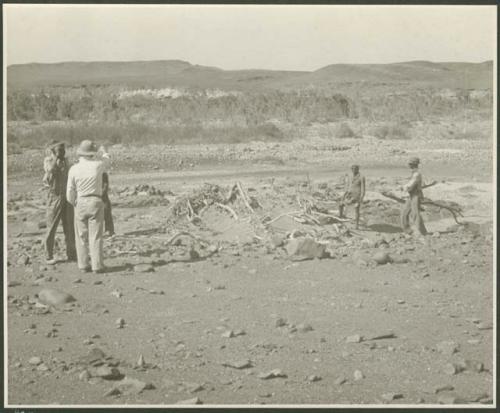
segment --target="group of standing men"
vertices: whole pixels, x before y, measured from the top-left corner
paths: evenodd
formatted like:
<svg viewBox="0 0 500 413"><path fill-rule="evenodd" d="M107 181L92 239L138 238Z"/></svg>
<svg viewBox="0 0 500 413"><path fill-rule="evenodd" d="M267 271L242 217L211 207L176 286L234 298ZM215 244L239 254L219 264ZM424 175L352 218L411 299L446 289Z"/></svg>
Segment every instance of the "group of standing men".
<svg viewBox="0 0 500 413"><path fill-rule="evenodd" d="M45 245L47 264L57 263L53 256L55 236L59 222L62 221L68 261L77 261L80 271L100 273L105 271L103 260L103 236L105 230L111 237L114 233L111 206L108 195L109 183L108 171L110 164L110 157L103 145L98 150L94 142L84 139L78 148L77 153L79 159L77 163L70 167L66 156L64 143L54 143L50 146L48 155L44 160L44 174L43 182L48 189L47 208L47 233L45 239ZM418 158L411 158L408 164L412 172L410 180L402 189L409 194L401 213L401 226L404 232L411 233L411 222L413 222L421 235L426 235L427 231L420 213L421 203L423 196L422 189L431 185L424 185L418 167L420 162ZM365 178L360 174L359 165L352 165L352 173L339 206L340 217L344 217L345 208L349 205L354 207L356 229L359 229L360 211L366 191Z"/></svg>
<svg viewBox="0 0 500 413"><path fill-rule="evenodd" d="M62 222L66 246L67 261L77 261L80 271L99 273L106 271L103 261L103 238L105 230L111 237L114 233L111 211L111 206L108 195L109 183L108 172L110 164L110 157L103 145L99 150L93 141L83 140L77 150L78 162L70 167L66 155L64 143L54 142L49 146L47 155L44 160L44 172L43 183L48 188L47 201L47 230L45 241L46 263L52 265L57 263L54 257L54 246L56 233L60 220Z"/></svg>
<svg viewBox="0 0 500 413"><path fill-rule="evenodd" d="M412 233L411 223L414 224L419 234L426 235L427 231L421 215L421 203L423 199L423 189L434 184L435 182L428 185L424 185L422 176L419 170L419 166L420 160L416 156L409 159L408 165L411 171L411 176L409 182L402 187L403 191L409 194L401 212L401 227L404 233ZM352 177L349 177L346 186L346 190L341 200L339 207L339 214L341 218L345 217L344 212L346 206L351 205L354 207L355 215L356 229L359 229L360 210L365 194L365 178L359 173L359 165L351 165Z"/></svg>

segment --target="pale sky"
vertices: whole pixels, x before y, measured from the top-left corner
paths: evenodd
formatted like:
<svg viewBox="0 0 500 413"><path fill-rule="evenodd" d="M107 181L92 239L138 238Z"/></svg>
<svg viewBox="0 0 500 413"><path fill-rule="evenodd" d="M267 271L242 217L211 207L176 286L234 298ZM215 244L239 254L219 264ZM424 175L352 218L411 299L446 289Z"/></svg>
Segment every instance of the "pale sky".
<svg viewBox="0 0 500 413"><path fill-rule="evenodd" d="M33 62L158 60L179 59L195 64L214 66L224 69L246 69L251 68L297 70L315 70L332 63L385 63L415 60L480 62L494 59L496 51L496 6L302 6L170 5L133 6L129 5L100 6L92 5L4 5L4 60L7 65Z"/></svg>

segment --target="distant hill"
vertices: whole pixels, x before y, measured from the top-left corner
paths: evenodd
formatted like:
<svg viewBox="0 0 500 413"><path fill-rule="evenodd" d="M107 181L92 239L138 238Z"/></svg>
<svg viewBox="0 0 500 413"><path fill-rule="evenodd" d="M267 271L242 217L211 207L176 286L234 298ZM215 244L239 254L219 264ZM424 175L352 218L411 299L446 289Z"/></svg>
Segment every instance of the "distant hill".
<svg viewBox="0 0 500 413"><path fill-rule="evenodd" d="M300 71L248 70L224 70L213 67L194 65L188 62L177 60L113 62L69 62L49 64L32 63L28 64L12 65L7 68L7 91L53 86L110 85L120 85L128 87L165 87L210 88L246 90L255 90L269 88L294 88L312 86L317 87L350 83L371 84L394 84L398 83L444 87L474 89L491 89L493 81L493 62L473 63L456 62L440 63L421 61L387 64L333 64L312 72Z"/></svg>

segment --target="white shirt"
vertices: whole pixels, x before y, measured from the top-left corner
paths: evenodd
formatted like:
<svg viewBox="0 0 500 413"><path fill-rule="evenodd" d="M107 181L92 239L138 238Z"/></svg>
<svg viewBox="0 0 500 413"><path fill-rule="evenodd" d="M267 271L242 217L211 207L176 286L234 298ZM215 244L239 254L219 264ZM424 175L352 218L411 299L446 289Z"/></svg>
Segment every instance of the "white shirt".
<svg viewBox="0 0 500 413"><path fill-rule="evenodd" d="M102 196L102 189L103 185L102 180L102 173L109 171L110 161L109 154L104 153L101 159L88 159L80 156L79 162L71 167L68 174L68 180L66 192L66 197L69 203L75 206L78 197L93 196Z"/></svg>

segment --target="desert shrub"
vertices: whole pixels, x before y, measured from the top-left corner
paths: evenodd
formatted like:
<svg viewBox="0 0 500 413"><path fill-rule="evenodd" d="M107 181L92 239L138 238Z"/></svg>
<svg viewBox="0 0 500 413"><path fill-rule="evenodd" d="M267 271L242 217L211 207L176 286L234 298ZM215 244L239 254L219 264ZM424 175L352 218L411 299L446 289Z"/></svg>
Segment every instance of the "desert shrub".
<svg viewBox="0 0 500 413"><path fill-rule="evenodd" d="M78 145L83 139L91 139L99 143L108 144L146 145L151 144L192 144L203 143L207 144L224 143L238 143L254 141L282 141L286 139L285 134L276 126L272 124L265 124L254 126L240 126L206 127L199 123L188 126L178 125L151 125L142 123L112 124L98 123L94 124L77 122L79 123L60 122L55 124L43 125L32 128L22 135L12 137L12 141L19 144L23 147L42 148L52 140L64 141L69 145Z"/></svg>
<svg viewBox="0 0 500 413"><path fill-rule="evenodd" d="M396 139L410 139L410 135L409 132L408 127L400 123L392 123L390 124L385 124L377 126L371 130L371 134L376 137L380 139L389 139L387 140Z"/></svg>

